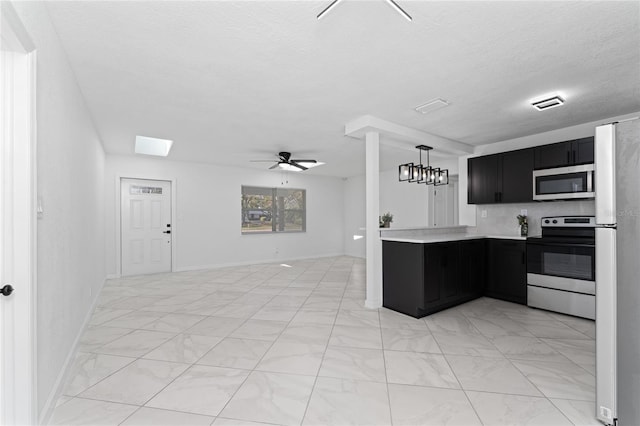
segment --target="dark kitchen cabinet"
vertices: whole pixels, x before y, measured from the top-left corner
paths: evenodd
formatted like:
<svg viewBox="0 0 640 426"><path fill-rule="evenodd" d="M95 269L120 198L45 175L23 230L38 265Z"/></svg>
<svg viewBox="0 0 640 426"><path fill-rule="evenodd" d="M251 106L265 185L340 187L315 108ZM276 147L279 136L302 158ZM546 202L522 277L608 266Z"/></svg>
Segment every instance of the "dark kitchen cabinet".
<svg viewBox="0 0 640 426"><path fill-rule="evenodd" d="M459 288L461 298L465 301L474 299L483 295L485 290L487 273L487 258L486 239L477 239L479 240L464 241L460 243L460 265Z"/></svg>
<svg viewBox="0 0 640 426"><path fill-rule="evenodd" d="M491 155L487 156L477 157L468 159L468 204L487 204L499 202L499 194L501 190L502 177L501 174L500 159L500 155Z"/></svg>
<svg viewBox="0 0 640 426"><path fill-rule="evenodd" d="M526 272L526 245L524 241L512 240L488 239L488 274L485 295L490 297L526 305L527 301Z"/></svg>
<svg viewBox="0 0 640 426"><path fill-rule="evenodd" d="M565 167L583 164L589 164L594 162L594 136L546 145L535 147L535 169L543 169L559 167Z"/></svg>
<svg viewBox="0 0 640 426"><path fill-rule="evenodd" d="M486 156L472 158L468 159L468 204L483 204L533 202L532 175L534 167L534 148L525 149Z"/></svg>
<svg viewBox="0 0 640 426"><path fill-rule="evenodd" d="M415 243L383 241L383 306L390 309L418 318L428 315L482 296L484 291L486 279L486 250L485 239L467 241L457 241L438 243Z"/></svg>

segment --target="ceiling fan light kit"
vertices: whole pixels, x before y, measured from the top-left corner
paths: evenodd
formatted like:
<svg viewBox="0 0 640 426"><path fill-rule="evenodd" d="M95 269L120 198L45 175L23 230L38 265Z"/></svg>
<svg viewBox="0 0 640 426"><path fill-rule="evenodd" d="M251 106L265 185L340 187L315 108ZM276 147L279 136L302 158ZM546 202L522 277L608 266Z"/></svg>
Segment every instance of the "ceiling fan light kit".
<svg viewBox="0 0 640 426"><path fill-rule="evenodd" d="M399 177L399 182L423 183L427 185L432 185L437 186L449 184L449 174L448 169L434 168L430 166L429 153L433 148L425 145L419 145L415 147L419 150L419 164L409 163L401 164L398 169ZM427 151L427 164L426 166L422 164L422 151Z"/></svg>
<svg viewBox="0 0 640 426"><path fill-rule="evenodd" d="M393 0L384 0L403 17L409 21L412 22L412 17L401 7ZM321 19L338 5L342 0L333 0L330 4L317 15L317 19L319 20Z"/></svg>

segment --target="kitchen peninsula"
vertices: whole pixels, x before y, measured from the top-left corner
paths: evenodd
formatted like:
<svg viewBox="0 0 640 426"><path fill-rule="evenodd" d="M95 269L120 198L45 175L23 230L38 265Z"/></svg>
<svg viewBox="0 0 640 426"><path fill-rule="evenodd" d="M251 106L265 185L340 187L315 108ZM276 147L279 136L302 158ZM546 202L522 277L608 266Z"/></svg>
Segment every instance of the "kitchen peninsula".
<svg viewBox="0 0 640 426"><path fill-rule="evenodd" d="M474 228L463 226L454 227L429 228L380 229L383 245L383 306L396 311L418 318L458 305L482 296L487 296L526 305L526 255L525 236L484 235L473 232Z"/></svg>

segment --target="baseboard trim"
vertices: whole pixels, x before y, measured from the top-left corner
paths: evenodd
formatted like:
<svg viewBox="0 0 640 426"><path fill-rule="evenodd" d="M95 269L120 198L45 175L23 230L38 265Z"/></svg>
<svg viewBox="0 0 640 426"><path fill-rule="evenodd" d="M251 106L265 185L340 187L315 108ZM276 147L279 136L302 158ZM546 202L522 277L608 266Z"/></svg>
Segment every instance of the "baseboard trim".
<svg viewBox="0 0 640 426"><path fill-rule="evenodd" d="M173 272L184 272L202 270L215 269L240 266L275 263L284 263L292 261L327 258L343 256L354 257L343 253L336 253L332 254L325 254L321 255L307 256L283 259L254 260L252 261L235 262L219 264L198 265L194 266L177 267Z"/></svg>
<svg viewBox="0 0 640 426"><path fill-rule="evenodd" d="M107 280L112 279L117 279L121 278L121 275L119 274L107 274L106 278Z"/></svg>
<svg viewBox="0 0 640 426"><path fill-rule="evenodd" d="M55 405L63 390L62 388L69 376L78 347L79 341L87 327L99 300L101 292L104 287L107 278L104 279L97 292L95 292L95 297L89 310L86 315L81 328L74 340L74 341L61 370L58 376L51 392L44 405L38 420L38 424L48 424L50 420L56 405Z"/></svg>

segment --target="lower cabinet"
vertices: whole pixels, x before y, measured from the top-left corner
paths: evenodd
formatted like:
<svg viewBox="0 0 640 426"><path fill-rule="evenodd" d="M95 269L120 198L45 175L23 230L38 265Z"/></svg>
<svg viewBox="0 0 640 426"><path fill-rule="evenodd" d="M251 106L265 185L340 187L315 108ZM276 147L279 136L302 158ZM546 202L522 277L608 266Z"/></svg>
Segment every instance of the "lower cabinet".
<svg viewBox="0 0 640 426"><path fill-rule="evenodd" d="M490 297L527 305L526 267L526 245L525 241L493 239L488 239L488 265L489 267L485 295Z"/></svg>
<svg viewBox="0 0 640 426"><path fill-rule="evenodd" d="M478 240L446 242L425 244L383 241L383 306L418 318L468 301L482 296L485 287L486 269L486 256L485 239Z"/></svg>

